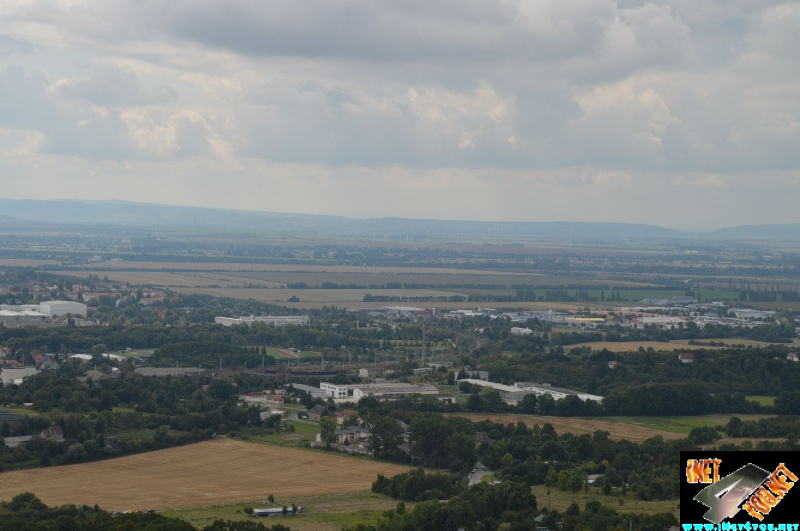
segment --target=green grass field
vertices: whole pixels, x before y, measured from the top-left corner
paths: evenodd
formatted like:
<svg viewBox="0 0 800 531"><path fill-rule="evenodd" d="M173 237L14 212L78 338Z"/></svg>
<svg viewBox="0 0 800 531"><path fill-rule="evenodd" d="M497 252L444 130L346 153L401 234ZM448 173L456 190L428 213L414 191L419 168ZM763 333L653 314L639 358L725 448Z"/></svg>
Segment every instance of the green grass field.
<svg viewBox="0 0 800 531"><path fill-rule="evenodd" d="M299 422L287 421L285 424L293 426L295 431L291 432L283 432L264 435L248 436L249 441L265 443L282 446L303 447L306 442L313 442L316 438L316 434L320 431L318 426Z"/></svg>
<svg viewBox="0 0 800 531"><path fill-rule="evenodd" d="M546 486L533 486L532 490L537 500L538 509L548 508L557 510L561 512L565 511L572 503L576 503L582 511L588 501L598 501L603 505L611 508L620 513L635 513L650 514L670 512L680 519L679 500L653 501L643 501L636 498L634 494L629 493L625 496L621 496L618 489L614 489L614 496L605 496L597 489L590 486L587 492L580 491L576 493L564 491ZM620 498L624 503L619 504Z"/></svg>
<svg viewBox="0 0 800 531"><path fill-rule="evenodd" d="M770 417L772 415L756 414L716 414L712 415L704 415L692 417L677 417L665 416L643 417L600 417L599 420L605 420L632 424L675 433L688 434L691 430L695 428L708 426L713 427L727 424L731 417L737 416L742 420L757 420Z"/></svg>
<svg viewBox="0 0 800 531"><path fill-rule="evenodd" d="M287 358L284 354L277 350L288 350L288 348L282 349L271 348L267 348L267 354L274 357L277 363L285 362ZM300 351L300 360L313 358L320 359L320 352L316 351ZM292 362L293 360L296 364L296 358L292 358Z"/></svg>
<svg viewBox="0 0 800 531"><path fill-rule="evenodd" d="M762 406L774 406L776 396L754 395L750 395L745 397L747 401L753 401L757 403Z"/></svg>
<svg viewBox="0 0 800 531"><path fill-rule="evenodd" d="M277 523L287 526L296 531L334 530L353 527L359 523L375 524L385 511L396 507L397 501L385 496L367 492L301 497L290 499L280 498L280 485L271 485L266 478L263 492L258 493L265 499L254 500L250 502L226 506L202 507L165 511L162 515L181 518L198 527L206 526L218 519L238 521L254 520L244 512L245 507L261 508L289 506L293 504L303 508L303 512L293 517L265 520L255 520L270 525ZM272 493L275 497L273 504L265 500ZM409 510L414 503L406 503Z"/></svg>

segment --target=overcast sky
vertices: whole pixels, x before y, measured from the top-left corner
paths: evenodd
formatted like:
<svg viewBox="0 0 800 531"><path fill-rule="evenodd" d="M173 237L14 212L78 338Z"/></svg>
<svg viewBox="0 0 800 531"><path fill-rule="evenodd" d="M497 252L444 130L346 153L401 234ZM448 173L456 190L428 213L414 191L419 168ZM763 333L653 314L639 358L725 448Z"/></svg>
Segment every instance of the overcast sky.
<svg viewBox="0 0 800 531"><path fill-rule="evenodd" d="M646 222L671 227L701 229L748 224L800 222L800 4L758 0L680 0L645 2L634 0L262 0L2 0L0 8L0 196L15 199L101 199L351 216L528 221L603 221Z"/></svg>

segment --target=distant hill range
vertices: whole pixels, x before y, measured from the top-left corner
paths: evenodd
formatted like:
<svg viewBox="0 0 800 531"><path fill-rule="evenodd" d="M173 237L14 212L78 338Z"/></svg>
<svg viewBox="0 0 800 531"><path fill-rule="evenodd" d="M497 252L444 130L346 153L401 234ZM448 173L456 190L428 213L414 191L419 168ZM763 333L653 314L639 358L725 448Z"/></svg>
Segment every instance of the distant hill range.
<svg viewBox="0 0 800 531"><path fill-rule="evenodd" d="M440 241L444 238L463 243L512 243L537 238L565 242L592 239L600 240L679 239L756 239L790 241L800 241L800 224L746 226L723 229L703 234L688 233L652 225L597 222L494 222L459 220L431 220L396 218L356 219L326 215L281 213L108 201L42 200L18 200L0 199L0 228L16 221L38 224L153 229L172 227L209 227L238 229L242 231L253 230L295 231L320 235L356 236L367 241L372 238L413 241L421 244L429 237Z"/></svg>
<svg viewBox="0 0 800 531"><path fill-rule="evenodd" d="M720 229L711 233L712 237L719 239L753 240L772 241L800 241L800 224L769 224L767 225L746 225L729 228Z"/></svg>

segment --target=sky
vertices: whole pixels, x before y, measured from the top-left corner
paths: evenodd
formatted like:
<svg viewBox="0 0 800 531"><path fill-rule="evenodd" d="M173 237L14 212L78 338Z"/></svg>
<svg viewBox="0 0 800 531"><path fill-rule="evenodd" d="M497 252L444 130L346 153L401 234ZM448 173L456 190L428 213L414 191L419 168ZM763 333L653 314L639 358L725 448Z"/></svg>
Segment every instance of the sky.
<svg viewBox="0 0 800 531"><path fill-rule="evenodd" d="M116 200L282 212L333 214L357 218L396 217L501 221L603 221L641 223L700 230L748 224L800 223L800 3L750 0L406 0L398 2L367 0L3 0L0 4L0 196L12 199L61 199Z"/></svg>

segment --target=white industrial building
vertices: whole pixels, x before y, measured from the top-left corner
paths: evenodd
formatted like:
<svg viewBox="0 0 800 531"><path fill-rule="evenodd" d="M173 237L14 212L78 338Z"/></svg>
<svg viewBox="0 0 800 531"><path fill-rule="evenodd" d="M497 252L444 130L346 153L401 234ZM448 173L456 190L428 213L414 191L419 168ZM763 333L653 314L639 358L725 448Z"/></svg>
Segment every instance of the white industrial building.
<svg viewBox="0 0 800 531"><path fill-rule="evenodd" d="M436 387L427 384L423 385L416 385L405 383L382 383L360 384L352 384L340 385L327 382L320 382L320 388L325 392L327 397L330 397L336 400L350 400L357 401L366 396L374 396L379 399L390 399L405 395L417 394L432 395L438 395L439 391Z"/></svg>
<svg viewBox="0 0 800 531"><path fill-rule="evenodd" d="M54 317L65 314L78 315L85 317L87 316L87 305L82 303L71 301L46 301L39 304L39 312L48 317Z"/></svg>
<svg viewBox="0 0 800 531"><path fill-rule="evenodd" d="M326 398L326 394L325 391L319 388L303 384L295 383L290 384L285 384L283 388L288 390L289 385L298 391L303 391L309 394L313 398Z"/></svg>
<svg viewBox="0 0 800 531"><path fill-rule="evenodd" d="M40 371L34 367L21 367L19 368L5 368L0 371L0 381L2 381L3 385L21 384L24 378L38 374Z"/></svg>
<svg viewBox="0 0 800 531"><path fill-rule="evenodd" d="M215 317L215 323L225 326L230 326L244 324L249 325L257 322L271 324L275 326L307 326L309 323L309 316L252 316L246 317L235 318L229 317Z"/></svg>
<svg viewBox="0 0 800 531"><path fill-rule="evenodd" d="M575 395L582 400L592 400L597 402L601 401L603 397L574 391L566 389L556 388L546 384L541 384L526 382L517 382L512 386L497 383L474 379L462 379L457 382L467 382L474 385L489 387L506 394L514 394L523 391L531 392L537 395L549 394L556 400L562 399L569 395Z"/></svg>

